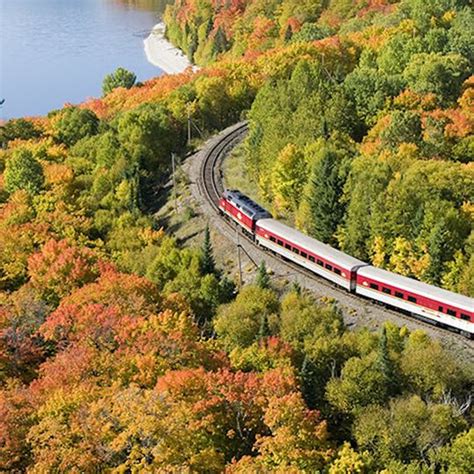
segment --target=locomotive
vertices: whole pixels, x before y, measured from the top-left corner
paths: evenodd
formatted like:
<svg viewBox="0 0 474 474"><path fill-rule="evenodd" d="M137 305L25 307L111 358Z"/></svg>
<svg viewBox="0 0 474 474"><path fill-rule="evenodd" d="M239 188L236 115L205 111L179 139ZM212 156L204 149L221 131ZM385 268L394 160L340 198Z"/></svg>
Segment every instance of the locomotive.
<svg viewBox="0 0 474 474"><path fill-rule="evenodd" d="M219 209L222 214L236 223L261 247L285 258L328 280L347 291L378 302L436 325L452 328L470 339L474 333L474 299L375 267L300 232L273 218L271 214L238 190L226 190L219 201Z"/></svg>

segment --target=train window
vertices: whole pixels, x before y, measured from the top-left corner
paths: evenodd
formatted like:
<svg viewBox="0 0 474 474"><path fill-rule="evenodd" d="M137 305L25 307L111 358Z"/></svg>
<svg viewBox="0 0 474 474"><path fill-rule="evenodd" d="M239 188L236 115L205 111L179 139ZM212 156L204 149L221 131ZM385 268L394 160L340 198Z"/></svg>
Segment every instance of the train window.
<svg viewBox="0 0 474 474"><path fill-rule="evenodd" d="M314 257L310 255L309 257L308 257L310 261L314 263L315 262L315 258Z"/></svg>
<svg viewBox="0 0 474 474"><path fill-rule="evenodd" d="M396 291L395 292L395 297L403 299L403 293Z"/></svg>
<svg viewBox="0 0 474 474"><path fill-rule="evenodd" d="M289 250L291 250L291 245L289 244L285 244L285 248Z"/></svg>
<svg viewBox="0 0 474 474"><path fill-rule="evenodd" d="M270 237L270 241L275 242L276 242L276 241L275 237L271 236Z"/></svg>
<svg viewBox="0 0 474 474"><path fill-rule="evenodd" d="M325 264L325 268L331 271L332 271L333 268L332 265L328 264Z"/></svg>
<svg viewBox="0 0 474 474"><path fill-rule="evenodd" d="M438 309L439 312L443 312L443 307L441 306L439 306Z"/></svg>
<svg viewBox="0 0 474 474"><path fill-rule="evenodd" d="M337 269L339 268L334 268L334 273L338 274L336 275L341 275L341 270Z"/></svg>
<svg viewBox="0 0 474 474"><path fill-rule="evenodd" d="M307 257L307 253L303 252L301 252L301 256L306 259Z"/></svg>
<svg viewBox="0 0 474 474"><path fill-rule="evenodd" d="M323 261L319 259L318 258L316 262L319 266L323 266Z"/></svg>
<svg viewBox="0 0 474 474"><path fill-rule="evenodd" d="M390 294L389 295L391 294L391 290L389 288L383 287L382 288L382 292L386 294Z"/></svg>
<svg viewBox="0 0 474 474"><path fill-rule="evenodd" d="M370 288L376 290L380 289L377 287L379 286L373 283L370 283Z"/></svg>
<svg viewBox="0 0 474 474"><path fill-rule="evenodd" d="M281 246L283 246L283 241L279 240L277 240L277 244Z"/></svg>
<svg viewBox="0 0 474 474"><path fill-rule="evenodd" d="M461 316L460 314L462 320L470 321L470 316L463 313L461 313Z"/></svg>
<svg viewBox="0 0 474 474"><path fill-rule="evenodd" d="M456 311L450 309L446 309L448 310L446 311L448 315L455 316L456 316Z"/></svg>
<svg viewBox="0 0 474 474"><path fill-rule="evenodd" d="M292 249L293 253L300 255L298 254L300 253L299 249L295 248Z"/></svg>
<svg viewBox="0 0 474 474"><path fill-rule="evenodd" d="M416 298L412 296L409 296L407 297L408 301L409 301L413 303L416 303L417 302Z"/></svg>

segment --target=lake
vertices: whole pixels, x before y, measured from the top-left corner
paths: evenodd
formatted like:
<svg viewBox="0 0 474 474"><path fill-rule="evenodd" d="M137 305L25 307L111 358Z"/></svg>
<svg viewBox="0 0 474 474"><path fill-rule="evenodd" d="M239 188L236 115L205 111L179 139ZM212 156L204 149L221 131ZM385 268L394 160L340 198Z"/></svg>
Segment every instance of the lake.
<svg viewBox="0 0 474 474"><path fill-rule="evenodd" d="M143 40L159 19L167 0L0 0L0 97L6 100L0 111L0 116L4 119L23 116L42 115L67 103L79 103L87 98L100 96L103 77L119 67L123 67L134 72L140 82L158 75L163 71L148 62L144 53Z"/></svg>

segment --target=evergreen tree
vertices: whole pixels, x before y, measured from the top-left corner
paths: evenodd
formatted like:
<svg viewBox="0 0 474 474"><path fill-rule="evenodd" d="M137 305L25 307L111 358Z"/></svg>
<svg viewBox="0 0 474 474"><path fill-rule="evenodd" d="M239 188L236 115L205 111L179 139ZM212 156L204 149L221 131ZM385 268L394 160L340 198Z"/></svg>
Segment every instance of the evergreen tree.
<svg viewBox="0 0 474 474"><path fill-rule="evenodd" d="M258 268L256 279L256 285L263 289L267 289L270 288L270 278L267 271L265 261L262 260Z"/></svg>
<svg viewBox="0 0 474 474"><path fill-rule="evenodd" d="M297 294L297 295L301 295L302 289L300 284L296 279L294 282L293 280L291 287L291 291Z"/></svg>
<svg viewBox="0 0 474 474"><path fill-rule="evenodd" d="M444 222L439 222L433 229L429 237L428 243L428 247L430 259L430 263L425 275L429 282L436 285L439 285L444 267L445 259L449 257L449 250L447 245L447 241L449 237L449 231L447 230Z"/></svg>
<svg viewBox="0 0 474 474"><path fill-rule="evenodd" d="M115 88L122 87L129 89L135 84L136 80L136 76L134 73L127 70L123 68L119 67L114 73L105 76L102 87L103 91L103 95L105 96L115 89Z"/></svg>
<svg viewBox="0 0 474 474"><path fill-rule="evenodd" d="M268 317L266 313L264 312L261 317L261 322L259 330L259 337L262 338L270 336L271 334L268 322Z"/></svg>
<svg viewBox="0 0 474 474"><path fill-rule="evenodd" d="M213 250L211 241L210 236L210 232L208 224L205 230L204 240L202 248L201 266L201 270L203 274L211 274L216 273L215 260L213 254Z"/></svg>
<svg viewBox="0 0 474 474"><path fill-rule="evenodd" d="M386 327L384 326L379 340L378 355L378 366L386 381L386 387L387 395L393 396L396 388L395 377L395 372L393 362L390 357L389 352L387 335L386 331Z"/></svg>
<svg viewBox="0 0 474 474"><path fill-rule="evenodd" d="M198 47L198 38L196 34L192 34L190 40L189 38L188 45L187 56L190 62L194 62L194 55Z"/></svg>
<svg viewBox="0 0 474 474"><path fill-rule="evenodd" d="M216 54L218 54L224 52L228 49L228 44L226 36L222 28L220 27L219 27L215 35L214 40L214 50Z"/></svg>
<svg viewBox="0 0 474 474"><path fill-rule="evenodd" d="M316 391L316 386L315 379L316 373L314 363L305 355L301 369L300 375L301 379L301 389L302 395L308 407L312 409L316 407L316 403L318 398Z"/></svg>
<svg viewBox="0 0 474 474"><path fill-rule="evenodd" d="M326 243L335 244L334 234L343 217L344 211L344 205L339 201L342 194L344 182L343 178L339 175L338 156L334 151L324 147L314 166L311 178L309 197L309 205L312 219L311 234L316 238Z"/></svg>

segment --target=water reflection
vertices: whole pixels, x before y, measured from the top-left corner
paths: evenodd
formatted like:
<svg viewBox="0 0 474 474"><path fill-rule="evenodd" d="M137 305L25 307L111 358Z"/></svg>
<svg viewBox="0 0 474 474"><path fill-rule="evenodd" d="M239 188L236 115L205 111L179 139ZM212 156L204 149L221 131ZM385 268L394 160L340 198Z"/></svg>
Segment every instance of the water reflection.
<svg viewBox="0 0 474 474"><path fill-rule="evenodd" d="M108 0L108 1L119 4L129 9L138 10L143 10L147 11L154 12L159 16L161 16L165 9L167 4L173 3L173 0Z"/></svg>
<svg viewBox="0 0 474 474"><path fill-rule="evenodd" d="M144 50L143 39L156 23L169 0L0 0L0 98L5 98L6 102L0 110L0 119L30 115L42 115L53 109L62 107L65 102L77 103L93 96L101 96L101 87L104 76L119 67L124 67L136 73L138 79L142 81L160 74L161 70L148 63Z"/></svg>

